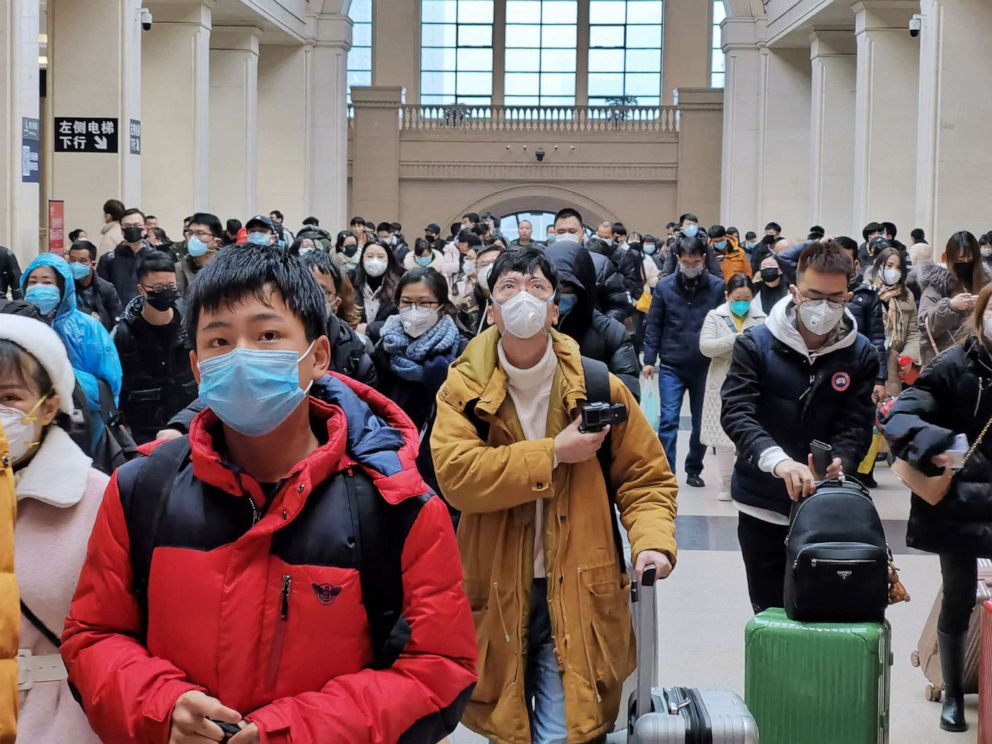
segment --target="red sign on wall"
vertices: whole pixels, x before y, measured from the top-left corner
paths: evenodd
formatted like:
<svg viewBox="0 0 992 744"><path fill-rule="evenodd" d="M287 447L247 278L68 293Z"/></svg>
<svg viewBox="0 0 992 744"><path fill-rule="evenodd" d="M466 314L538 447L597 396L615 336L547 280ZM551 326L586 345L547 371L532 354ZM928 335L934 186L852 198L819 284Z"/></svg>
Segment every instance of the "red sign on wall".
<svg viewBox="0 0 992 744"><path fill-rule="evenodd" d="M48 220L49 252L59 255L63 255L65 246L64 219L64 200L49 200Z"/></svg>

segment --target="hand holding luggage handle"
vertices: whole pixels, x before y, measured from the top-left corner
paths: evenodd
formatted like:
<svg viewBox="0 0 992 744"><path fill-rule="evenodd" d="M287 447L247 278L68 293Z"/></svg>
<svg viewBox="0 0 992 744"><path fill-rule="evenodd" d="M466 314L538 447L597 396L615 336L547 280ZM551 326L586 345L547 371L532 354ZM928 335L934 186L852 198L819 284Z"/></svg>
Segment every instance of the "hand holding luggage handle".
<svg viewBox="0 0 992 744"><path fill-rule="evenodd" d="M637 688L634 709L630 711L629 724L631 732L638 716L652 712L651 692L654 684L657 649L657 625L655 595L655 584L658 570L653 563L645 567L639 582L636 576L632 584L632 601L635 611L637 646Z"/></svg>

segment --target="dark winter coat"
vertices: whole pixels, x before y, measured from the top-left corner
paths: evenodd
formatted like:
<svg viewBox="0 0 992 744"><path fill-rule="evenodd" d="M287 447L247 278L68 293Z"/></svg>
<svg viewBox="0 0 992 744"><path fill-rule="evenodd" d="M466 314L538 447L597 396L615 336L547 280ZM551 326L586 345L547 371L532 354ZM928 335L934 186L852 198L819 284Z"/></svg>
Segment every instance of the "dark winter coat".
<svg viewBox="0 0 992 744"><path fill-rule="evenodd" d="M159 252L145 242L141 248L136 254L127 243L121 243L113 251L102 256L98 262L97 273L104 279L114 285L121 303L125 305L138 295L138 267L143 258L154 255Z"/></svg>
<svg viewBox="0 0 992 744"><path fill-rule="evenodd" d="M932 463L932 458L947 451L952 444L956 434L964 433L971 445L992 416L992 357L984 346L972 336L965 344L946 351L924 370L916 383L901 394L882 423L893 454L905 460L926 475L938 475L939 471ZM947 553L992 558L992 438L987 434L982 444L953 479L949 493L938 505L933 506L913 495L906 543L911 547L936 553Z"/></svg>
<svg viewBox="0 0 992 744"><path fill-rule="evenodd" d="M9 249L4 246L0 246L0 298L6 298L10 292L10 299L18 299L21 297L20 282L21 271L15 254Z"/></svg>
<svg viewBox="0 0 992 744"><path fill-rule="evenodd" d="M76 282L77 309L84 313L92 315L96 313L100 321L108 331L112 330L123 310L122 304L118 296L114 285L93 272L90 288L93 292L88 292L80 282Z"/></svg>
<svg viewBox="0 0 992 744"><path fill-rule="evenodd" d="M658 281L653 292L651 306L646 319L643 355L645 365L660 365L672 368L682 375L705 375L710 360L699 351L699 336L707 314L724 302L724 282L722 277L705 272L693 283L688 284L680 270Z"/></svg>
<svg viewBox="0 0 992 744"><path fill-rule="evenodd" d="M592 257L597 279L597 296L598 309L623 323L633 310L623 276L610 258L604 254L589 249L588 254ZM561 247L571 245L573 241L557 241L549 246L548 251L549 256Z"/></svg>
<svg viewBox="0 0 992 744"><path fill-rule="evenodd" d="M772 309L765 325L748 330L735 342L731 366L723 386L721 425L738 450L730 494L736 502L789 515L790 502L784 482L759 468L760 454L778 445L790 459L806 464L812 439L831 444L834 456L841 459L845 473L855 473L871 442L875 410L871 395L877 372L877 356L869 341L855 330L852 318L846 315L843 327L820 355L811 358L795 324L795 309L791 302L782 301Z"/></svg>
<svg viewBox="0 0 992 744"><path fill-rule="evenodd" d="M942 265L934 262L924 262L914 272L920 291L920 297L918 305L918 320L921 336L921 353L923 364L929 364L937 354L956 345L966 337L969 331L968 321L972 311L955 311L950 304L950 300L958 294L969 291L954 274ZM989 273L986 269L986 284L990 281Z"/></svg>
<svg viewBox="0 0 992 744"><path fill-rule="evenodd" d="M547 254L559 276L559 280L572 286L578 299L575 308L559 321L558 329L578 341L582 356L604 362L612 373L621 379L635 397L639 398L639 377L641 368L631 339L623 323L600 312L595 306L596 273L591 254L576 243L565 242Z"/></svg>
<svg viewBox="0 0 992 744"><path fill-rule="evenodd" d="M186 341L187 337L179 310L174 310L174 318L167 327L154 327L141 316L144 301L139 298L129 304L122 315L113 335L123 370L123 382L119 408L135 440L139 444L154 440L158 431L165 427L169 419L195 399L197 395L197 384L192 373Z"/></svg>

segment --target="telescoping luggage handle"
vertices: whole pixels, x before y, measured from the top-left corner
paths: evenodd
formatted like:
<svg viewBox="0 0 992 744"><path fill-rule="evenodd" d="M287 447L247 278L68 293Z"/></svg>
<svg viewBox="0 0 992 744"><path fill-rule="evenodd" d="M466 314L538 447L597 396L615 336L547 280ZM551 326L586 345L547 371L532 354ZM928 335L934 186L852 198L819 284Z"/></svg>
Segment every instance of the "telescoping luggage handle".
<svg viewBox="0 0 992 744"><path fill-rule="evenodd" d="M640 581L634 580L632 584L632 601L635 611L637 643L637 673L636 710L631 714L632 723L638 717L652 712L651 692L655 678L655 666L657 655L657 620L655 587L657 568L654 564L649 564L644 570Z"/></svg>

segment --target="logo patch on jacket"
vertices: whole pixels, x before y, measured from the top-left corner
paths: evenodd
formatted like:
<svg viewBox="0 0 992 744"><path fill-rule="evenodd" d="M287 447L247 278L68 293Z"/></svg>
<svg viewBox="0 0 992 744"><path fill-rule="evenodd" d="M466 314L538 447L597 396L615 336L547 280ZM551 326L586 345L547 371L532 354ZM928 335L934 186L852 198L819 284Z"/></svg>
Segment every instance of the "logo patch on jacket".
<svg viewBox="0 0 992 744"><path fill-rule="evenodd" d="M317 598L323 605L331 605L342 591L341 587L328 584L322 584L312 583L313 590Z"/></svg>
<svg viewBox="0 0 992 744"><path fill-rule="evenodd" d="M849 388L851 381L850 375L845 372L838 372L833 375L831 383L834 390L838 392L844 392Z"/></svg>

